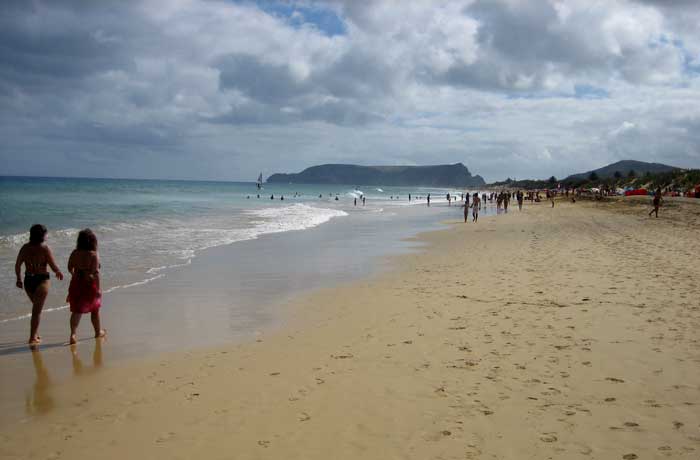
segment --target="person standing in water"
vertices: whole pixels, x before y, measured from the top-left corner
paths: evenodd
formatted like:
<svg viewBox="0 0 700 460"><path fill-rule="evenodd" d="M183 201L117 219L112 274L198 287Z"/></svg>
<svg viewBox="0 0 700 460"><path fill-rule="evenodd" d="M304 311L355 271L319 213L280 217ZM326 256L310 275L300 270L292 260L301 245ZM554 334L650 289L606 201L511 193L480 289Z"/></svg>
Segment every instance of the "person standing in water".
<svg viewBox="0 0 700 460"><path fill-rule="evenodd" d="M661 205L661 188L658 188L655 193L654 196L652 203L653 204L653 208L649 213L649 217L651 217L651 215L655 213L657 219L658 217L658 212Z"/></svg>
<svg viewBox="0 0 700 460"><path fill-rule="evenodd" d="M427 196L427 206L430 206L430 202L431 198L430 192Z"/></svg>
<svg viewBox="0 0 700 460"><path fill-rule="evenodd" d="M70 334L69 343L72 345L77 343L76 333L82 314L90 313L96 339L106 336L106 331L102 329L99 311L102 299L102 293L100 283L100 263L97 249L98 243L95 234L89 229L84 229L78 233L76 248L71 254L68 263L68 269L72 276L67 299L70 306L71 315L70 320Z"/></svg>
<svg viewBox="0 0 700 460"><path fill-rule="evenodd" d="M58 280L63 280L63 275L56 263L51 249L45 242L48 231L43 225L35 224L30 229L30 235L29 242L22 246L18 254L15 265L16 281L17 288L24 289L32 304L32 311L30 325L30 333L28 344L34 346L40 343L41 338L38 334L41 313L50 287L50 277L47 266L54 272ZM21 265L25 266L24 282L21 277Z"/></svg>

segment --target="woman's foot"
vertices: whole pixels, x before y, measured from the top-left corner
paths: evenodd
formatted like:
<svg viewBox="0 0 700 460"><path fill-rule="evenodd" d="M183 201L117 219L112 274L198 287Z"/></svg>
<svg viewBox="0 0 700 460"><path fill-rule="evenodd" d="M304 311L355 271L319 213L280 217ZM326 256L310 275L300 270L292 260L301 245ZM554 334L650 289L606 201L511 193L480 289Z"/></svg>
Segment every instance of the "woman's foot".
<svg viewBox="0 0 700 460"><path fill-rule="evenodd" d="M73 335L70 335L69 342L70 345L74 345L77 344L77 338L75 334L71 334Z"/></svg>
<svg viewBox="0 0 700 460"><path fill-rule="evenodd" d="M95 338L102 338L106 336L106 331L105 329L101 329L100 331L95 334Z"/></svg>

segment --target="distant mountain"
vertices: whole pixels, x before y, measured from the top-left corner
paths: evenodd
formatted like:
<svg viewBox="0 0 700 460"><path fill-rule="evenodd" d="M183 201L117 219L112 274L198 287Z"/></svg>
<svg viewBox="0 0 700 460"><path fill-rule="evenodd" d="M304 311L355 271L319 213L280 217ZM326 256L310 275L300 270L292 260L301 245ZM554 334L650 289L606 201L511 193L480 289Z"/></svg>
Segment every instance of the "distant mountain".
<svg viewBox="0 0 700 460"><path fill-rule="evenodd" d="M450 165L416 166L368 166L329 164L310 167L297 174L274 174L267 179L267 183L339 184L352 185L420 186L451 187L476 187L485 185L485 182L481 176L473 176L465 165L459 163Z"/></svg>
<svg viewBox="0 0 700 460"><path fill-rule="evenodd" d="M657 173L674 171L680 169L675 167L658 163L653 163L631 160L623 160L588 172L570 175L564 181L583 179L588 179L594 171L600 179L615 177L615 172L619 172L622 177L627 177L630 171L634 171L636 177L640 177L648 172L653 174Z"/></svg>

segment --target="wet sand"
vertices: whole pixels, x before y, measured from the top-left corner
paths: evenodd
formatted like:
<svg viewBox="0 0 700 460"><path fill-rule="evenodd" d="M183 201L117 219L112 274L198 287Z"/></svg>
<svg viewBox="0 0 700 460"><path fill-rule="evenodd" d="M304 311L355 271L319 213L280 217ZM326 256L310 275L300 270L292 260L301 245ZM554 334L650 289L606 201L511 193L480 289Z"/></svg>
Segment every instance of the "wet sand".
<svg viewBox="0 0 700 460"><path fill-rule="evenodd" d="M203 251L188 265L161 273L163 277L148 283L114 291L105 295L101 312L104 326L110 331L109 346L104 348L101 361L104 367L123 365L125 361L139 360L164 353L188 351L253 340L262 332L274 330L284 324L288 311L287 302L301 294L374 275L391 268L383 256L417 249L423 243L402 240L423 231L445 228L439 222L455 213L446 206L438 207L410 206L387 212L361 211L351 216L336 219L312 229L264 235L254 240L244 241ZM27 381L31 381L35 372L27 342L29 319L0 324L0 426L21 419L25 412L23 397ZM59 311L45 311L41 318L42 362L53 383L72 378L71 355L67 348L69 311L65 309ZM87 345L92 335L89 318L84 318L78 331L80 339ZM51 291L64 298L68 281L53 281ZM25 308L30 308L28 299L22 298Z"/></svg>
<svg viewBox="0 0 700 460"><path fill-rule="evenodd" d="M583 458L698 458L700 452L700 280L698 274L700 203L669 202L658 219L648 218L647 207L628 200L609 203L588 202L527 205L521 214L515 208L507 215L484 217L476 224L456 224L448 230L426 234L420 238L429 245L423 253L397 256L390 261L396 269L382 275L304 296L288 306L293 313L285 326L252 342L187 353L176 353L106 370L100 367L100 355L111 343L84 342L70 361L77 378L54 385L41 362L45 352L32 354L37 379L26 386L27 417L20 423L1 427L0 457L9 459L88 458L99 452L100 458L318 459L335 458L497 458L502 459Z"/></svg>

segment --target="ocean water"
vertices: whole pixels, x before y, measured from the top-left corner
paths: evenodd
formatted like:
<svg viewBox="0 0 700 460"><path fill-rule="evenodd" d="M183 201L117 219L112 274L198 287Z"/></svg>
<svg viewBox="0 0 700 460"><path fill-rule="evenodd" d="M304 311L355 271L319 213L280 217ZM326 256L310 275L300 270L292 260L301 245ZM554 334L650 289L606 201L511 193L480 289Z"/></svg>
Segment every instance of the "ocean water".
<svg viewBox="0 0 700 460"><path fill-rule="evenodd" d="M25 294L14 286L14 263L17 252L28 239L28 228L36 222L49 228L48 241L63 271L80 229L89 227L97 234L102 264L102 284L105 294L120 290L127 290L167 277L172 271L188 266L203 250L258 238L262 235L312 229L335 219L354 219L360 217L371 222L372 215L383 216L409 206L425 205L425 197L429 192L436 207L444 204L446 193L461 194L461 190L396 187L360 187L336 185L292 185L266 184L259 192L254 183L97 179L0 177L0 327L0 331L28 318L29 308ZM53 285L44 311L48 314L65 309L65 286ZM368 199L365 207L353 201L362 194ZM414 201L408 202L409 192Z"/></svg>

